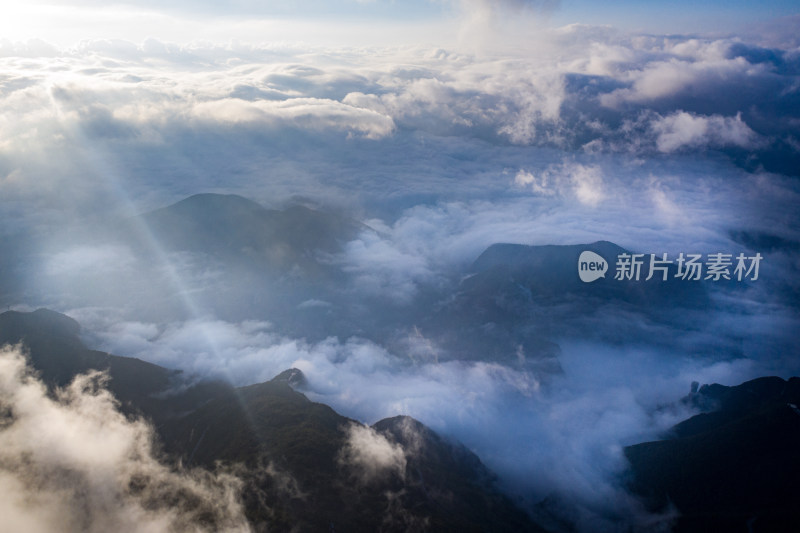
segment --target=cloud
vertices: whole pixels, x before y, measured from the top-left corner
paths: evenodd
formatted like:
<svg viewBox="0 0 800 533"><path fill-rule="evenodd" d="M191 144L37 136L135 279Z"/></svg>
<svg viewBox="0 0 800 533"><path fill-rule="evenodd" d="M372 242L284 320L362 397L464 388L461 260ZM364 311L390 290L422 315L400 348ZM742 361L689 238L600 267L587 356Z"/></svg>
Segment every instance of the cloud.
<svg viewBox="0 0 800 533"><path fill-rule="evenodd" d="M519 170L514 179L514 184L521 188L530 190L537 195L550 196L557 194L567 194L577 199L580 204L595 207L601 203L605 197L602 169L594 165L585 165L574 162L551 166L541 172L538 178L523 169Z"/></svg>
<svg viewBox="0 0 800 533"><path fill-rule="evenodd" d="M277 102L247 102L237 99L228 99L198 104L193 111L199 120L219 121L224 123L245 124L274 128L298 126L304 129L316 130L330 128L342 129L347 132L361 134L370 139L378 139L392 133L394 126L392 119L375 111L352 107L336 101L304 98L294 98L289 101Z"/></svg>
<svg viewBox="0 0 800 533"><path fill-rule="evenodd" d="M88 246L74 248L64 251L55 253L49 260L45 268L48 274L56 276L76 276L90 269L95 276L98 272L117 271L130 268L131 264L135 259L129 249L115 246Z"/></svg>
<svg viewBox="0 0 800 533"><path fill-rule="evenodd" d="M383 297L402 303L410 303L416 294L418 283L433 281L435 275L425 258L415 250L404 250L401 243L392 243L374 232L366 230L359 238L348 243L341 257L336 260L344 271L352 275L351 283L353 292Z"/></svg>
<svg viewBox="0 0 800 533"><path fill-rule="evenodd" d="M563 375L547 376L493 362L440 361L428 351L437 347L428 344L425 349L392 351L376 343L356 338L308 343L270 334L265 324L232 324L219 321L169 325L164 336L154 336L154 327L141 324L113 325L102 348L209 375L222 374L240 384L268 379L289 367L302 369L307 381L302 391L311 399L333 406L338 412L368 423L399 414L411 415L443 435L454 437L476 452L489 467L500 474L504 487L533 504L553 494L567 502L582 530L591 531L623 521L651 520L637 500L626 493L623 481L626 467L622 446L656 438L673 424L693 414L672 403L688 392L692 381L734 384L762 374L771 364L767 359L716 360L711 356L676 355L673 350L660 350L643 342L621 346L569 339L561 339ZM364 426L355 424L347 429L347 443L339 458L362 484L386 475L402 476L408 455L416 453L412 437L404 449ZM606 328L614 321L609 317L592 326ZM753 327L746 321L724 327ZM769 325L758 337L767 343ZM658 335L678 335L677 331L665 330Z"/></svg>
<svg viewBox="0 0 800 533"><path fill-rule="evenodd" d="M741 112L734 117L726 117L714 115L708 117L698 116L687 112L679 111L665 117L652 120L651 127L657 135L656 144L659 151L666 153L688 148L695 149L707 146L723 147L728 146L734 146L742 148L753 148L757 143L757 134L742 121Z"/></svg>
<svg viewBox="0 0 800 533"><path fill-rule="evenodd" d="M136 532L176 531L250 531L239 498L241 481L229 474L170 467L159 461L153 449L153 429L141 420L130 420L116 410L116 400L102 387L105 377L97 372L79 376L67 387L50 397L45 387L31 372L18 348L3 347L0 353L0 404L4 408L0 432L0 485L7 496L1 504L5 525L15 530L36 531L74 531L97 532L112 530Z"/></svg>
<svg viewBox="0 0 800 533"><path fill-rule="evenodd" d="M346 442L340 452L338 459L340 463L350 468L360 482L366 484L393 473L401 478L405 477L406 459L404 451L400 444L393 443L370 427L353 423L346 428Z"/></svg>
<svg viewBox="0 0 800 533"><path fill-rule="evenodd" d="M474 46L476 50L484 50L491 47L503 36L507 38L513 35L517 41L525 28L529 29L543 26L542 22L560 7L560 0L451 0L458 14L460 27L459 35L461 43Z"/></svg>
<svg viewBox="0 0 800 533"><path fill-rule="evenodd" d="M3 68L8 73L0 91L0 108L10 119L0 125L0 187L3 191L6 227L29 227L156 207L199 190L243 191L274 204L296 195L367 210L406 208L419 199L486 197L498 191L497 175L509 168L539 177L547 167L560 162L559 149L571 154L580 148L594 160L579 162L588 168L600 166L608 153L649 158L665 150L694 155L693 164L704 160L706 150L747 149L750 153L733 161L750 169L790 171L796 156L796 61L789 50L764 49L727 39L631 35L608 29L575 25L556 29L544 28L514 50L482 55L461 48L415 47L337 49L276 43L215 45L89 40L72 49L44 48L38 44L4 46ZM590 186L583 199L596 198L598 187Z"/></svg>
<svg viewBox="0 0 800 533"><path fill-rule="evenodd" d="M73 48L3 42L0 48L0 114L0 232L13 237L0 266L23 279L0 290L5 305L36 304L75 311L92 346L240 384L266 380L290 366L304 370L310 398L366 422L406 413L464 442L532 503L554 493L576 503L578 524L590 531L642 513L639 504L622 490L623 445L653 438L689 412L661 408L687 392L690 381L734 383L762 374L796 372L796 315L798 198L798 62L793 46L719 37L629 34L610 28L573 25L553 29L518 16L522 30L501 17L525 11L519 3L466 2L476 21L493 18L494 31L474 23L461 46L331 47L284 43L227 45L89 40ZM622 347L560 337L562 376L546 376L493 361L452 361L420 327L394 328L395 312L414 310L415 298L431 287L454 289L476 257L492 243L576 244L603 239L644 253L712 252L765 247L763 279L739 295L717 294L703 331L686 331L653 324L615 309L602 309L586 321L590 330L639 332ZM297 199L344 211L374 227L347 244L330 264L343 270L343 282L326 294L305 294L290 305L326 324L344 315L342 305L364 306L366 319L385 319L387 332L295 339L265 316L225 317L217 305L236 283L223 267L200 255L166 254L164 264L148 264L126 247L90 239L87 231L204 191L240 193L273 208ZM363 428L352 431L350 463L366 458L387 472L400 472L398 450ZM4 476L8 494L31 492L24 479ZM48 521L44 502L40 514L16 514L20 521ZM197 303L187 315L169 312L184 299ZM657 339L675 340L678 349L660 350ZM122 507L137 509L137 502L122 495ZM45 488L43 499L62 490Z"/></svg>
<svg viewBox="0 0 800 533"><path fill-rule="evenodd" d="M670 51L677 56L665 60L648 62L641 70L629 70L624 77L632 82L632 87L614 91L606 95L600 100L606 105L617 105L625 101L644 102L670 97L693 88L704 90L721 85L739 76L757 74L760 68L750 64L743 58L739 57L730 59L722 57L716 53L709 53L709 47L696 47L697 42L689 41L673 47Z"/></svg>
<svg viewBox="0 0 800 533"><path fill-rule="evenodd" d="M588 167L581 165L573 166L570 172L570 177L573 184L576 198L583 204L593 206L597 206L605 197L603 190L603 183L602 176L597 167Z"/></svg>
<svg viewBox="0 0 800 533"><path fill-rule="evenodd" d="M555 194L555 192L549 185L549 175L545 174L538 178L529 172L523 169L520 169L515 176L514 182L517 186L530 188L532 192L549 196Z"/></svg>

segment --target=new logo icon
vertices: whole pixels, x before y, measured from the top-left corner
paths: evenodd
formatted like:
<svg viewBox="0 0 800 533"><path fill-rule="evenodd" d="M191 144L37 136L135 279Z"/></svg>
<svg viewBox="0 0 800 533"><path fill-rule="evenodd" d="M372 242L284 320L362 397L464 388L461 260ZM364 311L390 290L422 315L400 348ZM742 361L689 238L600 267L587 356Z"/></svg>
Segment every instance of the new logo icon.
<svg viewBox="0 0 800 533"><path fill-rule="evenodd" d="M589 283L594 281L604 276L608 269L608 264L604 258L595 252L589 251L584 251L579 255L578 266L578 271L580 279L584 282Z"/></svg>

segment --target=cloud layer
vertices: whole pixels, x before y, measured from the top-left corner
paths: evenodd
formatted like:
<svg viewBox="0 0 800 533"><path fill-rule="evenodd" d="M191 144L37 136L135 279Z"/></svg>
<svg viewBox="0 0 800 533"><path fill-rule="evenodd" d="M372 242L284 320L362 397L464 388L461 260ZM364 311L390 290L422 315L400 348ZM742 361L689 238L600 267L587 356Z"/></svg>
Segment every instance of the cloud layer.
<svg viewBox="0 0 800 533"><path fill-rule="evenodd" d="M9 118L2 130L3 195L21 206L86 207L108 199L120 210L122 190L138 205L153 206L196 188L258 191L263 199L299 194L327 201L344 201L340 189L357 182L359 198L452 193L453 179L465 196L476 187L498 192L498 176L505 169L528 170L554 156L540 148L565 148L596 155L624 153L626 158L676 152L700 154L708 150L750 150L749 166L768 165L772 170L789 171L798 156L796 134L797 58L791 50L761 48L723 39L630 36L603 29L575 26L544 30L513 55L487 55L432 48L331 50L278 46L189 47L149 40L140 45L118 41L91 41L69 50L59 50L40 43L4 44L1 56L5 75L0 106ZM388 186L373 190L369 183L388 181ZM432 165L426 173L414 160ZM316 145L315 155L299 147ZM336 152L353 154L348 158L333 157ZM398 152L417 156L399 158Z"/></svg>
<svg viewBox="0 0 800 533"><path fill-rule="evenodd" d="M506 485L535 502L552 495L575 503L572 519L584 530L611 528L621 519L645 520L641 507L622 487L623 445L651 438L690 413L666 406L686 392L692 381L734 384L760 374L798 372L792 333L797 327L800 132L800 56L792 44L772 47L736 38L626 34L610 28L575 25L518 32L500 12L525 12L518 1L496 9L485 2L465 2L464 46L330 48L281 43L212 45L90 40L65 50L38 41L0 45L0 154L0 231L9 251L0 261L5 305L46 305L69 311L85 325L93 347L243 384L266 380L290 366L304 370L310 397L366 422L405 413L465 442L500 473ZM682 349L665 350L641 341L615 346L560 337L562 375L549 376L491 361L439 361L439 347L416 330L392 332L402 339L390 347L358 335L298 340L278 330L263 315L236 322L216 316L213 305L201 305L202 294L225 294L225 267L198 255L162 253L145 259L128 246L96 237L112 222L205 191L239 193L273 207L297 201L347 213L371 226L327 261L345 274L339 293L387 313L410 308L426 288L456 284L473 260L492 243L569 244L609 240L636 251L660 253L763 252L765 269L759 284L735 293L715 293L706 330L690 332L644 323L648 335L683 341ZM144 526L185 519L124 492L126 476L143 471L177 484L197 482L189 473L175 474L152 458L147 427L109 415L113 402L86 377L53 402L23 370L18 355L5 356L4 401L32 407L2 431L11 464L29 451L43 479L31 481L15 470L4 471L2 484L33 499L5 502L19 523L48 526L53 502L82 496L63 492L64 465L20 431L45 423L56 429L69 423L111 439L98 465L67 437L64 448L90 496L110 486L101 520L134 513ZM365 477L401 468L402 454L370 429L354 426L343 462L381 465ZM595 317L592 327L624 330L639 318L613 310ZM337 303L311 294L300 309L337 317ZM198 491L222 490L229 503L233 480L207 479ZM180 300L191 316L153 315ZM491 32L478 29L488 17L497 23ZM238 527L234 511L219 516ZM498 41L492 31L506 31L509 39Z"/></svg>
<svg viewBox="0 0 800 533"><path fill-rule="evenodd" d="M96 373L77 377L66 389L57 391L54 399L26 366L24 357L17 348L4 347L0 352L0 405L2 412L0 431L0 489L5 496L1 504L4 527L17 531L43 532L50 531L100 532L112 530L129 532L250 531L238 495L242 483L232 475L171 467L160 462L153 448L153 430L141 420L128 420L116 410L116 400L102 387L104 376Z"/></svg>
<svg viewBox="0 0 800 533"><path fill-rule="evenodd" d="M283 338L263 323L199 322L171 325L162 331L156 324L115 324L104 335L103 349L147 359L168 366L181 366L202 375L216 375L241 384L265 380L290 367L302 369L308 383L302 391L312 399L330 405L340 412L369 424L401 413L417 418L440 433L462 441L499 475L505 487L533 504L548 496L560 499L580 528L588 531L614 527L617 523L654 520L624 488L625 463L622 446L656 438L672 425L693 413L673 402L688 393L691 382L735 384L760 375L786 371L785 361L699 357L641 343L624 346L566 339L561 341L562 375L542 376L533 371L491 362L437 361L436 347L429 344L396 352L364 339L337 340L333 337L317 344ZM361 482L403 471L403 452L367 427L353 426L341 458ZM754 343L769 344L765 332L753 332ZM103 327L86 316L83 323L98 332ZM664 335L686 335L673 330L663 330ZM594 327L608 327L600 321Z"/></svg>

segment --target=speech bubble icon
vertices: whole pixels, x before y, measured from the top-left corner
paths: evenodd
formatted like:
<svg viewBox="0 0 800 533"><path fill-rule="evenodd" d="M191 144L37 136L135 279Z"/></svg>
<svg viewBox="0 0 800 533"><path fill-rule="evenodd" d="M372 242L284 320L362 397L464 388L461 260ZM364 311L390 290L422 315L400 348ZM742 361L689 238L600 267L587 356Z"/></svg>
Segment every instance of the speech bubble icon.
<svg viewBox="0 0 800 533"><path fill-rule="evenodd" d="M583 251L580 255L578 261L578 273L580 278L583 282L590 283L604 276L608 269L608 263L603 257L596 253L591 251Z"/></svg>

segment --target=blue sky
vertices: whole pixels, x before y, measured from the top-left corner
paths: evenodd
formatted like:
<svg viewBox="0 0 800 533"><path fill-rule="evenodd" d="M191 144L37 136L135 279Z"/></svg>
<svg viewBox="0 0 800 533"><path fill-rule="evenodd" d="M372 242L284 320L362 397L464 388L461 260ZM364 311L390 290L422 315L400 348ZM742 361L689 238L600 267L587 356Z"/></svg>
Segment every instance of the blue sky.
<svg viewBox="0 0 800 533"><path fill-rule="evenodd" d="M800 8L797 3L789 0L778 0L759 2L740 0L725 1L713 0L674 0L659 2L629 1L623 0L600 2L589 0L563 0L559 9L554 13L553 22L559 25L574 22L590 24L607 24L632 29L672 33L703 31L734 31L743 29L755 21L764 21L800 13Z"/></svg>
<svg viewBox="0 0 800 533"><path fill-rule="evenodd" d="M208 40L216 42L237 39L248 41L277 40L340 42L349 39L359 44L393 42L417 43L451 39L456 31L454 25L502 11L542 25L561 26L576 23L591 25L608 25L625 30L659 33L695 33L736 34L746 32L752 24L784 19L800 12L795 1L777 0L765 2L731 1L704 1L638 2L632 1L594 2L587 0L507 0L490 2L485 0L412 0L404 2L385 0L303 0L296 2L258 2L251 0L231 0L223 2L178 0L167 5L151 0L117 2L112 4L90 0L36 0L32 2L3 2L4 17L0 22L0 37L15 41L37 38L63 46L71 45L84 39L113 38L141 41L148 37L177 42Z"/></svg>

